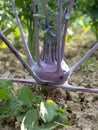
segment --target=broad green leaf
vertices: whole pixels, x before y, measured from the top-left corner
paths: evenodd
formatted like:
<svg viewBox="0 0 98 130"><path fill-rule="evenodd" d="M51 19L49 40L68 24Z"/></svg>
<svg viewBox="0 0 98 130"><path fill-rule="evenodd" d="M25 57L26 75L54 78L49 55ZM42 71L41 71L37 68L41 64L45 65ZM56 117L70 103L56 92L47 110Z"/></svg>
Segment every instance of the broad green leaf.
<svg viewBox="0 0 98 130"><path fill-rule="evenodd" d="M41 102L40 107L40 115L44 122L48 122L53 121L54 118L57 114L57 105L51 100L46 102Z"/></svg>
<svg viewBox="0 0 98 130"><path fill-rule="evenodd" d="M22 125L21 130L54 130L54 129L58 127L56 126L60 126L58 124L54 123L50 122L52 123L44 123L41 127L40 125L38 126L39 125L35 122L34 124L29 126L29 128L27 128L23 126Z"/></svg>
<svg viewBox="0 0 98 130"><path fill-rule="evenodd" d="M9 100L11 98L10 95L8 88L2 88L4 89L0 89L0 99Z"/></svg>
<svg viewBox="0 0 98 130"><path fill-rule="evenodd" d="M2 115L6 117L13 116L14 117L18 115L19 114L20 104L18 104L18 103L14 98L12 99L11 99L7 101L4 102L0 108L0 117L2 117Z"/></svg>
<svg viewBox="0 0 98 130"><path fill-rule="evenodd" d="M25 112L24 114L20 114L16 115L16 118L18 122L22 122L25 115Z"/></svg>
<svg viewBox="0 0 98 130"><path fill-rule="evenodd" d="M56 119L57 122L61 124L61 126L64 125L71 125L70 119L69 121L67 117L67 116L64 112L64 114L58 114L57 118Z"/></svg>
<svg viewBox="0 0 98 130"><path fill-rule="evenodd" d="M1 120L5 118L9 116L7 114L10 109L9 110L10 104L9 106L10 102L11 101L9 101L5 102L1 107L0 105L0 120Z"/></svg>
<svg viewBox="0 0 98 130"><path fill-rule="evenodd" d="M62 109L56 104L54 104L56 103L51 100L47 100L47 102L41 102L40 107L40 115L43 120L45 123L52 122L53 123L54 122L58 122L59 126L69 125L72 123L68 120L66 112Z"/></svg>
<svg viewBox="0 0 98 130"><path fill-rule="evenodd" d="M57 114L58 112L58 114L56 118L54 119L58 122L62 124L60 125L71 125L71 123L68 119L67 115L64 109L61 109L59 106L58 108Z"/></svg>
<svg viewBox="0 0 98 130"><path fill-rule="evenodd" d="M22 87L20 91L20 93L17 98L18 101L19 99L20 103L21 101L23 105L28 105L32 107L33 96L34 98L32 91L28 88L26 87Z"/></svg>
<svg viewBox="0 0 98 130"><path fill-rule="evenodd" d="M41 126L39 130L55 130L53 129L57 128L58 125L56 123L50 122L52 123L46 123Z"/></svg>
<svg viewBox="0 0 98 130"><path fill-rule="evenodd" d="M7 113L8 109L9 111L10 105L10 101L5 102L1 107L0 105L0 115Z"/></svg>
<svg viewBox="0 0 98 130"><path fill-rule="evenodd" d="M37 125L36 121L37 121L39 117L38 112L35 108L34 110L29 110L24 117L21 125L21 130L34 130L35 125L35 123L37 127Z"/></svg>

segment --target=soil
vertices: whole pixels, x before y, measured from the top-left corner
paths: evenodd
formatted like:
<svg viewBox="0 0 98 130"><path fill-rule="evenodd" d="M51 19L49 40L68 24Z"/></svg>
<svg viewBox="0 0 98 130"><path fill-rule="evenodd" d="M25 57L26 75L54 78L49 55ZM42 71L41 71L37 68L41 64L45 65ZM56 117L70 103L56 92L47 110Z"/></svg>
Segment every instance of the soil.
<svg viewBox="0 0 98 130"><path fill-rule="evenodd" d="M72 126L66 126L62 129L60 130L98 130L98 94L85 93L79 92L75 92L67 91L63 89L54 89L54 91L51 97L51 92L46 94L45 93L46 99L51 99L55 100L55 102L62 106L67 112L68 116L72 123ZM29 74L24 68L14 55L6 48L0 48L0 77L8 77L25 78L27 79L32 78ZM78 86L83 86L83 85L90 88L97 88L98 86L98 71L97 66L91 66L85 69L85 65L83 65L70 77L69 82L70 84ZM67 45L68 50L67 48L65 59L67 63L71 66L79 60L82 54L83 53L87 52L92 45L93 41L92 41L88 43L88 42L83 43L80 45L72 44L74 45ZM9 119L9 121L6 120L6 121L1 122L0 126L0 130L20 130L19 126L20 125L16 123L18 122L14 122L14 126L12 122L13 122L13 119ZM98 49L97 52L96 50L92 56L92 57L96 57L96 65L98 62ZM18 88L22 85L20 84L14 83L15 89L20 89ZM32 85L27 85L30 86ZM86 81L87 79L87 83Z"/></svg>

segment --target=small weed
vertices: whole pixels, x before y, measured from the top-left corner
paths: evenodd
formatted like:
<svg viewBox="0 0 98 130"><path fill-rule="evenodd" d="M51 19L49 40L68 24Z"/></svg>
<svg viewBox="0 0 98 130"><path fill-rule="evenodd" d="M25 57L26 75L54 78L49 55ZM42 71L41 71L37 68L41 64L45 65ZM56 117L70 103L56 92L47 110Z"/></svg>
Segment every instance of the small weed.
<svg viewBox="0 0 98 130"><path fill-rule="evenodd" d="M90 78L86 77L88 78L83 78L82 85L86 87L90 85L91 83L91 78Z"/></svg>
<svg viewBox="0 0 98 130"><path fill-rule="evenodd" d="M92 58L87 59L83 64L81 67L81 71L84 72L94 72L96 70L97 66L97 62L95 57L90 57Z"/></svg>

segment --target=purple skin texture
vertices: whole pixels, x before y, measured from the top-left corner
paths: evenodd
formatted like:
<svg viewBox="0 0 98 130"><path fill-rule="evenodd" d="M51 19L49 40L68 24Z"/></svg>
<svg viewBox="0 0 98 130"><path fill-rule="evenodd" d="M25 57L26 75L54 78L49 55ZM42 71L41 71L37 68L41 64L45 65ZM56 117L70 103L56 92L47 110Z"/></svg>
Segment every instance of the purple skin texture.
<svg viewBox="0 0 98 130"><path fill-rule="evenodd" d="M56 50L52 51L51 46L52 48L51 39L49 42L51 45L49 45L49 50L47 53L47 48L43 47L43 58L41 58L39 48L40 45L39 40L38 25L38 21L35 17L34 20L35 24L36 46L36 63L33 59L28 48L28 46L26 43L24 38L25 38L22 31L22 27L20 21L18 17L18 13L17 13L15 5L14 0L11 0L17 23L20 30L21 35L23 44L26 51L27 57L29 60L30 65L23 59L16 48L10 43L8 39L4 36L3 32L4 31L0 32L0 38L8 47L15 55L18 59L23 65L27 70L29 72L33 79L27 79L9 78L5 78L1 77L0 79L10 80L14 82L27 83L43 85L50 86L58 88L58 87L61 88L72 91L77 91L93 93L98 93L98 89L85 88L83 87L73 86L68 84L68 80L71 75L88 57L97 49L98 49L98 41L87 53L87 54L74 65L70 68L68 66L64 60L63 61L64 53L64 48L66 41L66 35L68 27L69 21L67 18L64 26L61 21L62 17L62 7L61 0L58 0L58 9L59 11L58 16L58 20L57 39L57 45ZM48 26L48 31L50 31L50 23L44 0L41 0L43 8ZM73 3L74 5L74 0L70 0L70 1L69 5L64 14L65 15L70 15L72 9ZM33 12L36 13L36 9L34 3L34 1L32 1L32 4ZM62 30L64 30L63 32L62 34ZM63 29L61 28L64 27ZM65 36L65 41L64 39Z"/></svg>
<svg viewBox="0 0 98 130"><path fill-rule="evenodd" d="M39 78L43 80L50 81L51 81L52 86L54 84L62 84L66 82L66 80L67 80L65 75L67 74L65 73L69 71L69 67L68 66L63 60L61 63L61 69L58 73L56 70L57 70L57 63L48 64L44 62L41 62L41 67L36 64L37 65L32 66L32 71L34 71Z"/></svg>

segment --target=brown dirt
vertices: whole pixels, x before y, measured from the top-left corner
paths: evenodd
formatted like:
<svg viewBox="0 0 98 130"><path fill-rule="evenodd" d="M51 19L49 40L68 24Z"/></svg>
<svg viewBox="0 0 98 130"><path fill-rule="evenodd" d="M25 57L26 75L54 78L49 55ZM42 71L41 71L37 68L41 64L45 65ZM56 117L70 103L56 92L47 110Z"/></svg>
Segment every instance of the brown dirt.
<svg viewBox="0 0 98 130"><path fill-rule="evenodd" d="M67 126L61 130L98 130L98 94L94 94L78 92L72 92L61 89L55 89L52 97L50 94L46 95L46 98L50 98L54 100L64 108L67 112L69 118L72 122L72 126ZM29 74L10 51L7 49L1 49L0 47L0 77L9 77L26 78L32 78ZM84 71L85 66L81 66L71 77L69 81L71 84L79 86L85 85L87 87L97 88L98 84L98 69L95 67L93 71L88 70ZM70 46L66 46L69 48L67 52L66 50L66 60L68 64L73 65L81 56L79 55L83 52L86 52L91 46L89 47L87 44L85 45L78 46L72 45L70 50ZM11 125L11 121L10 123L6 121L4 125L4 121L0 126L0 130L20 130L18 126L17 128L17 122L15 122L15 126ZM14 83L16 89L18 89L21 85L21 84ZM97 51L92 55L95 56L97 60L98 59L98 55L97 53L98 51ZM89 80L87 81L89 82L85 83L85 79ZM98 61L96 61L97 62L98 64Z"/></svg>

